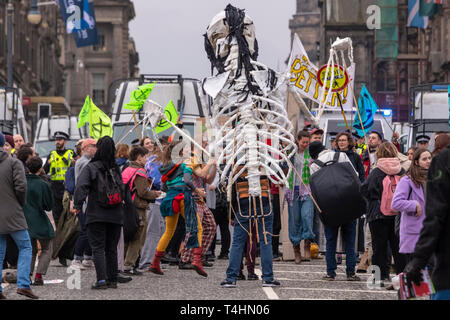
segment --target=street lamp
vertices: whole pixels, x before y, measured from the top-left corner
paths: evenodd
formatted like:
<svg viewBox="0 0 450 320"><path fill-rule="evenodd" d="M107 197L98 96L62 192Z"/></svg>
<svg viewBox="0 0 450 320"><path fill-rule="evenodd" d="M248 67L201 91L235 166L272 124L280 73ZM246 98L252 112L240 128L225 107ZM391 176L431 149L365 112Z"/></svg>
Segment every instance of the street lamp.
<svg viewBox="0 0 450 320"><path fill-rule="evenodd" d="M32 0L31 7L31 8L28 13L27 18L30 23L34 25L36 25L40 23L42 18L39 10L37 0Z"/></svg>

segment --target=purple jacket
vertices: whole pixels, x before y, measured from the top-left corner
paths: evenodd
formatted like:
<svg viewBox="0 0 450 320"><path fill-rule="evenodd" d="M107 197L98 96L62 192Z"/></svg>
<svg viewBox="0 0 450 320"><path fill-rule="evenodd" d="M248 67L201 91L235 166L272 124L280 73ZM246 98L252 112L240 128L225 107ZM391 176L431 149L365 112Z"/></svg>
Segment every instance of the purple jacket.
<svg viewBox="0 0 450 320"><path fill-rule="evenodd" d="M399 253L413 253L421 231L425 217L425 205L424 194L422 186L418 187L414 184L408 176L404 176L397 186L391 205L392 209L401 212L400 233L400 238ZM422 209L422 215L418 217L415 216L416 212L416 205L418 201ZM411 188L412 190L411 195L408 201L408 198Z"/></svg>

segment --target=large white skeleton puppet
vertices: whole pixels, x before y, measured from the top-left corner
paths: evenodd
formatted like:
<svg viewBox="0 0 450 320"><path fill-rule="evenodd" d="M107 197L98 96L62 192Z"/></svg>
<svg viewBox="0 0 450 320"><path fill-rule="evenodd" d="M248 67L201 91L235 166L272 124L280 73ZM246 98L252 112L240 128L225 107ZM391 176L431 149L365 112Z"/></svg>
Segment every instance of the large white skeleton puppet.
<svg viewBox="0 0 450 320"><path fill-rule="evenodd" d="M248 184L249 198L262 197L261 177L266 177L274 183L287 186L291 168L286 175L282 168L283 163L291 163L289 159L298 151L293 134L294 128L288 117L285 107L286 85L289 75L275 72L257 61L258 49L254 25L250 17L242 10L228 5L225 10L217 14L212 20L205 35L205 48L213 69L219 71L216 75L204 80L203 87L206 92L213 100L209 120L214 133L214 140L210 142L210 150L217 150L217 164L226 163L220 172L220 181L228 186L228 200L231 201L231 187L244 173Z"/></svg>

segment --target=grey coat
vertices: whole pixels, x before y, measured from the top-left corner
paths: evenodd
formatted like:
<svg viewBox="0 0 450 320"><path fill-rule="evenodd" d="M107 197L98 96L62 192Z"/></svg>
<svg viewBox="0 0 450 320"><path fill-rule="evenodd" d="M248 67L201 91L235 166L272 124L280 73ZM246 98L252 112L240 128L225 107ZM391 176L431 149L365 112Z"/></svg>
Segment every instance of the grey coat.
<svg viewBox="0 0 450 320"><path fill-rule="evenodd" d="M0 234L8 234L14 232L29 229L24 215L23 208L25 204L26 198L27 185L24 168L21 162L17 159L11 157L0 147Z"/></svg>

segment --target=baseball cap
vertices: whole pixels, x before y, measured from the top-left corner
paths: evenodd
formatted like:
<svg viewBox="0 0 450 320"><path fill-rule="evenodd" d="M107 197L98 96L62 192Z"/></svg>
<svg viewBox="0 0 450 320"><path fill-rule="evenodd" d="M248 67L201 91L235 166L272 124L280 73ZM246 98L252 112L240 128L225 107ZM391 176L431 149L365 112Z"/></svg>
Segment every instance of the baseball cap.
<svg viewBox="0 0 450 320"><path fill-rule="evenodd" d="M312 129L310 133L311 135L316 134L324 134L324 131L322 129L318 128L313 128L315 129Z"/></svg>

